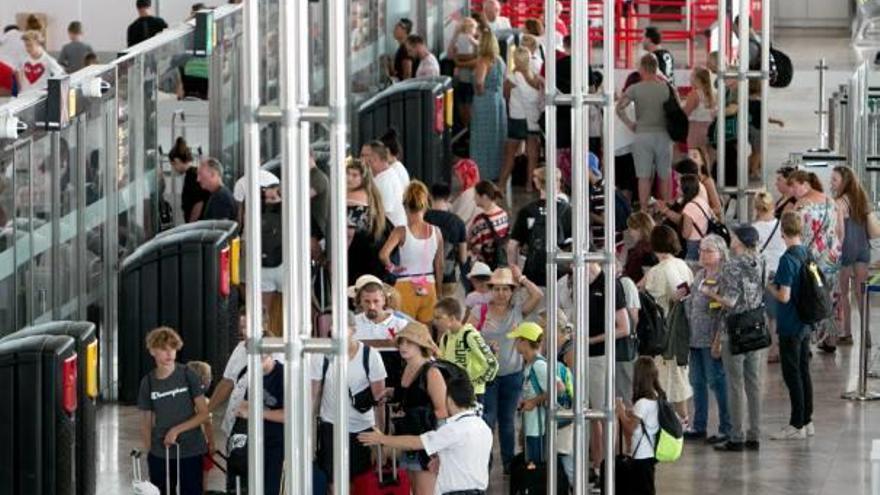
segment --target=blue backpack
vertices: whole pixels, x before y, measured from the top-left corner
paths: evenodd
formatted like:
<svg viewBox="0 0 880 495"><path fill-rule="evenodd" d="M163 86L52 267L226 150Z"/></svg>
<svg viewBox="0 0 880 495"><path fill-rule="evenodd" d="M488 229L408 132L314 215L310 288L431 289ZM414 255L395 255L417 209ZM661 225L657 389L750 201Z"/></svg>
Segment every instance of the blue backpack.
<svg viewBox="0 0 880 495"><path fill-rule="evenodd" d="M561 408L568 409L572 408L573 396L573 389L572 374L566 365L562 361L557 361L557 376L564 385L564 389L557 393L557 402ZM545 392L537 376L533 365L530 369L528 378L532 387L539 395ZM559 428L563 428L572 423L571 419L558 422ZM544 357L539 355L535 361L547 361Z"/></svg>

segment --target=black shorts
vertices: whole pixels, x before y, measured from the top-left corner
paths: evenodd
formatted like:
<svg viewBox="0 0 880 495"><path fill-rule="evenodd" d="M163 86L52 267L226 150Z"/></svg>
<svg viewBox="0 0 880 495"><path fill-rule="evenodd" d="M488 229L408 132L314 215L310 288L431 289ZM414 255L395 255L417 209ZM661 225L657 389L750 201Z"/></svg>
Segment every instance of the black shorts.
<svg viewBox="0 0 880 495"><path fill-rule="evenodd" d="M615 188L622 190L629 191L635 196L637 193L637 180L633 156L630 152L626 154L615 156Z"/></svg>
<svg viewBox="0 0 880 495"><path fill-rule="evenodd" d="M333 472L333 433L334 425L323 421L319 420L317 430L317 438L316 461L317 465L326 473L331 476ZM349 438L350 480L370 469L372 465L371 458L371 448L362 444L356 439L359 432L349 433ZM372 431L370 428L363 431Z"/></svg>
<svg viewBox="0 0 880 495"><path fill-rule="evenodd" d="M508 118L508 127L507 138L511 140L526 140L528 136L528 124L526 119L516 119Z"/></svg>
<svg viewBox="0 0 880 495"><path fill-rule="evenodd" d="M472 83L459 81L455 81L453 85L454 93L454 99L460 103L467 104L471 104L474 96L474 88Z"/></svg>

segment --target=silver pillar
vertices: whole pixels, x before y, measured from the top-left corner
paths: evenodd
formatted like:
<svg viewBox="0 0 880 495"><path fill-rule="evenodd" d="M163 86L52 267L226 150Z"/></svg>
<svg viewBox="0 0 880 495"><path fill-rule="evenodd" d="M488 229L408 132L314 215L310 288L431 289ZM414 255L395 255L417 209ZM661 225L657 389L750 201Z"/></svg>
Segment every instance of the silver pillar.
<svg viewBox="0 0 880 495"><path fill-rule="evenodd" d="M331 258L333 326L335 330L337 385L337 397L346 397L348 389L347 380L347 351L348 341L347 322L347 302L346 289L348 273L348 263L345 239L347 239L346 206L346 176L345 163L348 116L346 94L348 75L346 56L347 50L347 17L346 0L328 0L329 40L328 82L329 86L331 179L331 241ZM348 493L349 468L348 464L349 456L347 428L334 428L334 471L333 476L335 493L340 495ZM336 413L337 425L347 425L348 409L346 400L338 400Z"/></svg>
<svg viewBox="0 0 880 495"><path fill-rule="evenodd" d="M242 92L245 110L243 114L243 144L247 190L247 198L260 198L260 192L258 171L260 166L260 148L259 125L256 118L257 109L260 103L259 86L260 60L259 13L258 2L250 0L244 4L244 14ZM246 208L245 231L246 299L248 366L250 370L261 370L260 346L262 339L262 303L259 288L261 284L261 234L255 226L261 225L260 208ZM263 412L261 407L250 408L250 417L248 425L248 450L249 468L248 493L260 494L264 492L263 473L264 459L262 446L263 430ZM249 401L254 404L263 404L262 373L250 372L248 381Z"/></svg>
<svg viewBox="0 0 880 495"><path fill-rule="evenodd" d="M556 224L557 214L557 205L553 195L548 194L549 201L546 201L547 217L546 225L551 226L546 232L547 265L546 269L547 275L545 291L546 309L546 326L545 330L548 358L548 381L545 390L555 390L555 378L557 371L557 365L555 357L558 352L557 340L558 296L556 281L558 272L556 257L558 253L558 244ZM545 87L546 115L545 127L546 131L546 189L554 186L557 180L557 109L555 101L557 94L556 65L556 36L546 36L548 47L548 55L545 59L546 75ZM557 427L556 416L559 410L555 394L550 394L546 422L546 452L555 454L557 441ZM548 455L547 493L557 493L556 464L557 460L555 455ZM555 26L558 16L556 0L545 0L545 26Z"/></svg>
<svg viewBox="0 0 880 495"><path fill-rule="evenodd" d="M726 157L725 148L725 110L727 105L726 96L727 44L728 40L727 27L727 0L718 0L718 17L717 21L718 29L717 70L717 100L716 135L716 175L722 191L728 187L725 178Z"/></svg>
<svg viewBox="0 0 880 495"><path fill-rule="evenodd" d="M828 124L829 116L828 101L825 96L826 92L826 74L828 66L824 57L819 60L819 65L814 68L818 71L818 108L816 112L818 119L818 139L819 143L818 150L825 150L829 148L829 128ZM762 108L765 103L762 101Z"/></svg>
<svg viewBox="0 0 880 495"><path fill-rule="evenodd" d="M767 159L768 149L769 115L769 82L771 27L770 12L770 0L762 0L761 5L762 12L761 33L761 63L760 67L761 87L761 128L760 135L762 180L764 176L764 170L769 164ZM827 138L824 144L821 145L823 148L827 146Z"/></svg>
<svg viewBox="0 0 880 495"><path fill-rule="evenodd" d="M737 168L736 201L737 208L736 219L741 222L748 221L748 203L745 194L749 177L748 163L749 149L748 135L749 129L748 121L749 81L748 73L749 69L750 15L751 9L749 0L739 0L739 30L737 34L739 42L739 49L737 79L737 157L736 164Z"/></svg>

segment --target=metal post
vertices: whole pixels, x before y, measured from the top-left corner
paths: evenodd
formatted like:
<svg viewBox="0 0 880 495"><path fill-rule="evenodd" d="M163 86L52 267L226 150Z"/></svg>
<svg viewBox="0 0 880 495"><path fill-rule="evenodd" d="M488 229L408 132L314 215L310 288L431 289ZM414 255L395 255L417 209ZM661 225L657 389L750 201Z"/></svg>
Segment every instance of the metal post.
<svg viewBox="0 0 880 495"><path fill-rule="evenodd" d="M738 108L737 117L737 171L736 198L737 211L736 217L739 222L748 222L748 204L745 194L749 179L748 156L748 135L749 129L748 122L749 114L748 110L749 88L748 69L749 71L750 19L751 8L750 0L739 0L739 61L737 75L738 94L737 103Z"/></svg>
<svg viewBox="0 0 880 495"><path fill-rule="evenodd" d="M546 78L545 90L546 112L546 166L545 171L546 179L545 190L547 217L546 243L547 255L545 295L546 305L546 339L548 355L548 382L545 390L555 390L555 379L557 371L556 355L558 351L557 341L558 295L556 281L558 273L556 255L558 251L557 226L557 206L554 194L549 193L555 186L557 179L557 108L555 102L557 93L555 44L556 36L548 36L548 54L545 58ZM548 412L546 422L546 452L555 454L557 447L557 426L556 415L559 410L555 394L550 394L548 401ZM556 464L556 455L548 455L547 493L557 493ZM545 0L546 26L556 26L558 16L556 0Z"/></svg>
<svg viewBox="0 0 880 495"><path fill-rule="evenodd" d="M818 109L816 113L818 117L818 126L819 150L828 150L829 133L828 120L829 112L825 95L826 91L826 75L828 68L824 57L819 60L819 65L814 68L818 71ZM765 103L762 100L762 105Z"/></svg>
<svg viewBox="0 0 880 495"><path fill-rule="evenodd" d="M347 247L344 241L347 237L346 208L346 178L345 163L347 128L347 110L346 91L348 76L346 56L347 50L347 17L346 0L330 0L328 6L329 36L329 48L328 75L330 116L331 206L331 237L331 255L333 327L335 331L337 397L347 397L347 348L348 344L346 291L348 272ZM341 495L348 493L349 465L348 435L345 427L336 427L334 431L334 492ZM335 415L338 425L348 425L348 401L338 400Z"/></svg>
<svg viewBox="0 0 880 495"><path fill-rule="evenodd" d="M762 12L761 51L761 62L760 66L761 74L761 109L760 138L761 154L760 158L761 162L761 170L763 175L764 168L768 166L768 142L769 120L769 82L771 26L770 15L770 0L762 0L761 5Z"/></svg>
<svg viewBox="0 0 880 495"><path fill-rule="evenodd" d="M855 391L848 392L842 395L844 399L864 402L869 401L880 400L880 394L874 392L868 391L867 384L870 349L867 344L869 337L869 331L870 310L869 306L870 298L869 285L867 282L863 282L860 287L863 306L863 312L860 323L859 362L857 387Z"/></svg>
<svg viewBox="0 0 880 495"><path fill-rule="evenodd" d="M574 329L578 332L585 332L589 321L588 316L587 294L585 283L587 278L586 253L588 248L587 181L588 126L584 98L587 91L587 77L589 66L587 40L587 2L573 2L571 91L573 131L571 152L572 172L572 268L571 273L574 308ZM583 414L588 404L588 339L575 337L574 390L573 408L574 412L574 437L573 442L575 474L574 479L574 494L579 495L588 494L589 438L588 423ZM556 200L548 194L548 202ZM553 188L556 184L548 184L548 188ZM547 223L555 228L556 223Z"/></svg>
<svg viewBox="0 0 880 495"><path fill-rule="evenodd" d="M612 229L615 224L615 170L614 161L615 139L614 133L615 123L615 91L614 56L615 30L613 22L614 11L613 4L605 2L603 10L604 59L605 77L606 82L603 86L603 93L605 98L603 115L604 187L605 208L604 221L606 235L604 249L605 258L603 269L605 276L605 322L606 356L604 452L605 458L604 494L615 494L614 448L616 435L614 429L616 424L614 412L616 394L615 390L615 327L614 322L616 294L615 236ZM690 3L689 1L688 19L690 19Z"/></svg>
<svg viewBox="0 0 880 495"><path fill-rule="evenodd" d="M725 74L727 70L727 19L726 15L727 7L727 0L718 0L717 22L718 26L717 67L717 101L718 107L716 121L716 176L722 189L731 186L726 183L725 172L726 161L725 144L725 110L727 105L726 96L726 83Z"/></svg>
<svg viewBox="0 0 880 495"><path fill-rule="evenodd" d="M244 16L242 90L245 110L243 114L243 147L245 159L244 163L247 189L247 196L253 200L260 197L259 179L260 155L259 125L256 119L256 110L260 103L259 86L260 61L259 40L259 19L258 2L249 1L244 4ZM261 284L261 236L258 228L261 224L261 213L259 208L252 207L246 209L245 237L246 283L246 301L248 366L251 371L248 378L249 401L254 404L263 404L262 374L255 371L261 369L260 345L262 340L262 306L259 288ZM264 492L263 474L264 460L262 444L263 434L263 407L252 407L250 411L248 426L248 467L248 493L260 494Z"/></svg>

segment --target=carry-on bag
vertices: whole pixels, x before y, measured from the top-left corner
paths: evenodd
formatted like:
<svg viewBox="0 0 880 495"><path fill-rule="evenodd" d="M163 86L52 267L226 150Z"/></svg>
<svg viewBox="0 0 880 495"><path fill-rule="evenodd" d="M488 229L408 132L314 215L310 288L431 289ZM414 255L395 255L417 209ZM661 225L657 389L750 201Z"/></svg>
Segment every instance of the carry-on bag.
<svg viewBox="0 0 880 495"><path fill-rule="evenodd" d="M351 493L355 495L409 495L411 491L411 485L407 472L402 468L398 468L396 452L392 451L392 459L390 469L383 465L382 447L377 445L377 456L376 469L372 469L354 478Z"/></svg>

